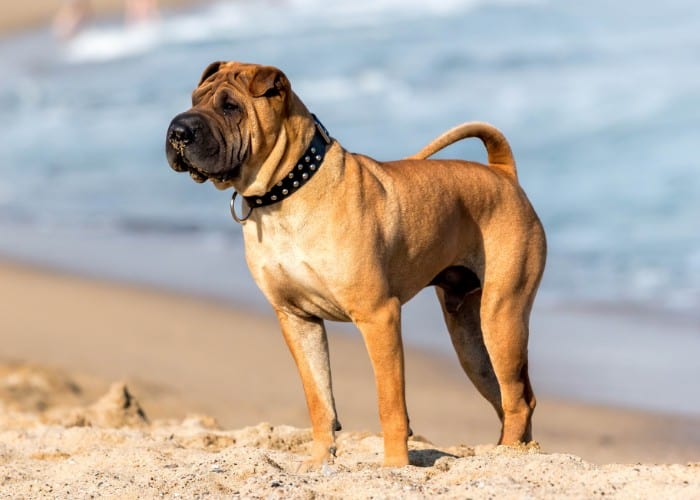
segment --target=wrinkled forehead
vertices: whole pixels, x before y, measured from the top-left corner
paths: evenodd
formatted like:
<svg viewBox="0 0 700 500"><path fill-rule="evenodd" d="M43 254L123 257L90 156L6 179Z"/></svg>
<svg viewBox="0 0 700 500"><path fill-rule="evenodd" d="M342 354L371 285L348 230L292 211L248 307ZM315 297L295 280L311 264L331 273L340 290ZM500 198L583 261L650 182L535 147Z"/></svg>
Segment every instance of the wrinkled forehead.
<svg viewBox="0 0 700 500"><path fill-rule="evenodd" d="M231 88L243 92L247 90L258 65L233 62L228 62L221 64L216 72L206 78L193 92L193 97L198 98L204 97L222 87Z"/></svg>

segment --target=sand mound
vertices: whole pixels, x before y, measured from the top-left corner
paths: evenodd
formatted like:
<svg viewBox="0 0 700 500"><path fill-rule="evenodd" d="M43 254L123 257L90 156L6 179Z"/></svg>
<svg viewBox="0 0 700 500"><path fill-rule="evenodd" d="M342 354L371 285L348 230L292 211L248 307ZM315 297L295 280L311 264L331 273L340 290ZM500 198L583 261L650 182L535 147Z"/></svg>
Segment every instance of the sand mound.
<svg viewBox="0 0 700 500"><path fill-rule="evenodd" d="M82 390L78 384L64 373L58 370L24 363L2 363L0 367L0 407L16 411L37 412L43 412L51 408L63 406L74 406L85 402L82 397Z"/></svg>
<svg viewBox="0 0 700 500"><path fill-rule="evenodd" d="M332 462L312 472L298 473L311 442L311 430L263 423L235 431L222 431L211 417L192 416L182 420L149 421L139 403L123 383L114 384L104 396L92 404L81 403L81 389L61 374L29 366L13 366L0 372L0 496L25 497L89 497L102 496L122 498L176 496L196 498L205 496L291 498L342 497L364 498L377 497L426 498L439 495L445 498L546 498L603 496L617 498L647 497L700 498L700 462L683 465L594 465L572 455L544 453L537 445L519 447L469 446L438 447L417 436L410 441L410 466L399 469L381 468L382 437L371 433L343 432L338 435L338 457Z"/></svg>

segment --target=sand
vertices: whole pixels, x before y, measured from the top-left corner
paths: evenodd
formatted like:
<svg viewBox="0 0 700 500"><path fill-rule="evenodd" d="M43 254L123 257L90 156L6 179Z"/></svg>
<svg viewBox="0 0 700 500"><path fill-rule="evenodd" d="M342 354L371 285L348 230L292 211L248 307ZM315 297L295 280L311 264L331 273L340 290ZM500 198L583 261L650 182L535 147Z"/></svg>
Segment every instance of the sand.
<svg viewBox="0 0 700 500"><path fill-rule="evenodd" d="M330 342L337 405L344 430L338 437L338 459L320 470L297 473L308 448L310 433L300 382L273 318L235 309L228 304L6 263L0 266L0 496L108 496L112 497L197 496L350 497L388 496L414 498L438 495L455 498L593 496L633 497L637 495L688 498L700 496L700 425L697 419L540 399L533 427L539 446L517 449L493 447L499 430L495 413L472 388L455 361L413 349L407 349L407 396L412 425L417 437L410 442L412 466L398 470L381 469L381 445L371 369L358 335L331 333Z"/></svg>
<svg viewBox="0 0 700 500"><path fill-rule="evenodd" d="M89 405L67 406L60 402L60 394L72 399L80 388L73 383L55 385L62 374L27 366L13 366L1 378L4 388L13 387L16 393L34 392L34 402L41 400L41 394L52 395L55 405L44 405L40 411L23 409L4 391L0 416L0 497L123 498L187 497L266 498L431 498L437 496L445 498L589 498L594 497L627 498L697 498L700 494L700 462L672 465L596 465L570 454L546 453L537 446L508 447L457 445L440 448L419 435L409 440L411 466L389 469L380 466L382 443L380 435L369 432L340 432L337 458L310 472L298 472L305 454L310 448L311 430L266 423L231 431L222 431L213 418L195 415L181 420L149 420L138 401L123 383L115 383L102 398Z"/></svg>

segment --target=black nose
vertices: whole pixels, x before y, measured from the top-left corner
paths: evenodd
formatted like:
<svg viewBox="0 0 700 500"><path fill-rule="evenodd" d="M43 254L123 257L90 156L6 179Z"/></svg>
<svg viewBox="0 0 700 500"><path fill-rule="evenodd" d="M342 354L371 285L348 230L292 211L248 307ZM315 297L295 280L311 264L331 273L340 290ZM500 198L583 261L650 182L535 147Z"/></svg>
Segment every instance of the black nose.
<svg viewBox="0 0 700 500"><path fill-rule="evenodd" d="M173 122L170 126L168 133L168 137L171 142L177 142L187 144L191 143L194 137L194 133L192 129L186 125L180 122Z"/></svg>
<svg viewBox="0 0 700 500"><path fill-rule="evenodd" d="M168 130L168 140L172 143L189 144L194 142L198 128L201 128L201 118L193 114L183 113L183 114L176 116L171 123Z"/></svg>

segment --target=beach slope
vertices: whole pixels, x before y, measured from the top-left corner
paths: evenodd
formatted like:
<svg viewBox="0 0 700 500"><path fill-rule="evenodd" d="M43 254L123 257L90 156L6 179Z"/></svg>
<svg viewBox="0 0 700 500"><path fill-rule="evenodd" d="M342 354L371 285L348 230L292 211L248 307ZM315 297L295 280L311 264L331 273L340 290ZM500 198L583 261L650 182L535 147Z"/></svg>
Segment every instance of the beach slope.
<svg viewBox="0 0 700 500"><path fill-rule="evenodd" d="M570 454L546 454L534 445L519 448L466 445L439 447L418 436L410 440L410 466L392 469L380 467L382 438L370 432L340 432L338 440L338 455L333 462L309 472L298 472L305 453L309 450L311 431L285 425L275 426L265 423L233 431L221 431L212 418L195 416L179 421L149 421L135 398L123 384L116 383L99 401L86 407L56 408L37 414L5 410L0 418L0 495L9 494L16 498L65 497L149 498L166 496L203 497L286 498L346 497L359 498L393 497L402 498L557 498L564 496L579 498L697 498L700 494L700 462L677 465L595 465Z"/></svg>

